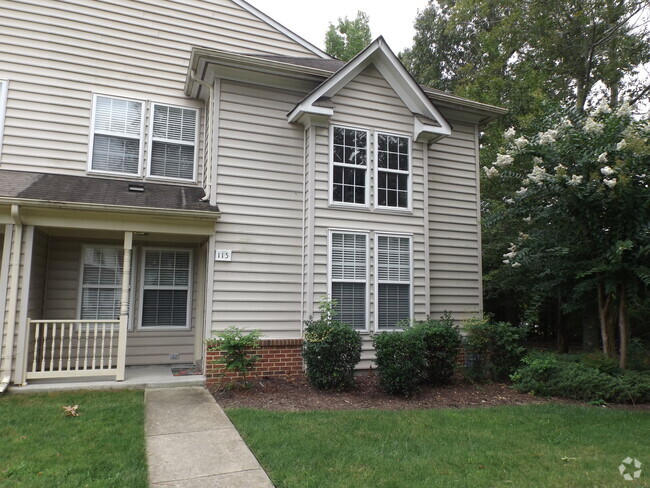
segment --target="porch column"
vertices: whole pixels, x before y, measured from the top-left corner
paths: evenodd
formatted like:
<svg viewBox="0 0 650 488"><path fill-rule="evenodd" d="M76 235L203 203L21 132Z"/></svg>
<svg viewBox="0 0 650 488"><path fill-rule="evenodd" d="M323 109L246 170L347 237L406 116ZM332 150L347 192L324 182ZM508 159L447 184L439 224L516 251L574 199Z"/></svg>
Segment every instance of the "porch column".
<svg viewBox="0 0 650 488"><path fill-rule="evenodd" d="M125 377L126 345L127 339L127 333L129 310L128 303L131 266L131 260L133 232L125 232L124 237L124 251L123 260L122 279L121 300L119 330L117 358L117 366L116 381L123 381Z"/></svg>

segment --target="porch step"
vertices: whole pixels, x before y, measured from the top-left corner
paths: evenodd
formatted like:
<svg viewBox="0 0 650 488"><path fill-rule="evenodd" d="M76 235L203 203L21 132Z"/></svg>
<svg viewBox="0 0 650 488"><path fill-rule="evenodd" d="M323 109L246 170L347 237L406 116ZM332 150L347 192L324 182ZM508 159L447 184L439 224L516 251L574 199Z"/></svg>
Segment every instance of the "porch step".
<svg viewBox="0 0 650 488"><path fill-rule="evenodd" d="M166 388L189 387L205 387L205 375L172 376L171 366L135 366L126 368L125 381L119 382L104 378L84 378L83 382L78 379L62 380L31 380L27 386L13 386L7 391L14 393L47 392L86 389L99 390L122 389Z"/></svg>

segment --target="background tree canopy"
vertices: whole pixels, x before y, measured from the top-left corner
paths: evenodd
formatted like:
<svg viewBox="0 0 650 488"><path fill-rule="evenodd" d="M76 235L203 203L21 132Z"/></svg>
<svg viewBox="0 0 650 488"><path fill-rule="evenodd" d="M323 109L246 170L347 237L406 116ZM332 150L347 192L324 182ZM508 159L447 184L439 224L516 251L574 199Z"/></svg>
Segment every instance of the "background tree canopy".
<svg viewBox="0 0 650 488"><path fill-rule="evenodd" d="M339 18L336 26L330 23L325 40L325 49L328 54L343 61L348 61L370 44L372 40L368 17L364 12L358 11L356 18L350 21L346 16L344 19Z"/></svg>

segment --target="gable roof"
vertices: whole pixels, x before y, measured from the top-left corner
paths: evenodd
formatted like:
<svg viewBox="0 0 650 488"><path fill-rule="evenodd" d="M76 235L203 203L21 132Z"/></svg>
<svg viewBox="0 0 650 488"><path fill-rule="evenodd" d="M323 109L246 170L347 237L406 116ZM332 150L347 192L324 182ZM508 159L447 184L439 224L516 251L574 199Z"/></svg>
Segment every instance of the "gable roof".
<svg viewBox="0 0 650 488"><path fill-rule="evenodd" d="M331 59L331 56L282 25L246 1L244 0L231 0L236 4L243 8L261 20L287 36L288 37L310 51L324 59Z"/></svg>
<svg viewBox="0 0 650 488"><path fill-rule="evenodd" d="M334 109L317 102L324 98L330 98L337 93L367 67L373 65L381 74L407 107L414 115L419 116L416 120L416 140L418 135L426 133L438 136L445 136L451 134L451 127L420 86L401 63L395 54L389 48L384 39L380 36L364 50L346 64L303 99L287 116L289 122L297 122L306 114L328 117L334 114Z"/></svg>

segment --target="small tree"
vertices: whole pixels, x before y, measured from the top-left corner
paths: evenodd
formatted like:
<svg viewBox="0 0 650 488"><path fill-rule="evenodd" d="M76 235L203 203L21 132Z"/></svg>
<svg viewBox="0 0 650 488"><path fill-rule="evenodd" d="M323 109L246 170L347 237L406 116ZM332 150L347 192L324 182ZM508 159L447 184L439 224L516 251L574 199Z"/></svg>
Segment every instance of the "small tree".
<svg viewBox="0 0 650 488"><path fill-rule="evenodd" d="M620 367L625 369L629 336L628 303L650 286L650 124L647 120L633 120L631 107L624 103L616 111L603 104L589 115L574 111L546 122L540 131L533 134L516 134L511 128L505 135L507 143L492 165L482 168L488 179L498 178L521 186L514 194L504 197L505 204L488 218L519 222L519 236L503 256L502 278L515 277L517 281L527 283L543 297L561 297L564 311L581 307L591 296L598 305L603 351L609 358L617 358L616 331L618 327Z"/></svg>
<svg viewBox="0 0 650 488"><path fill-rule="evenodd" d="M325 37L325 49L328 54L343 61L348 61L368 46L371 42L371 32L369 26L369 18L364 12L358 11L357 16L354 20L343 19L339 18L336 26L331 23Z"/></svg>
<svg viewBox="0 0 650 488"><path fill-rule="evenodd" d="M222 357L216 362L224 365L225 371L233 371L242 374L244 385L247 385L247 375L253 368L260 357L251 353L255 349L259 348L259 342L261 335L260 330L254 330L246 334L243 329L232 326L222 331L217 333L219 340L215 342L215 347L222 352Z"/></svg>

